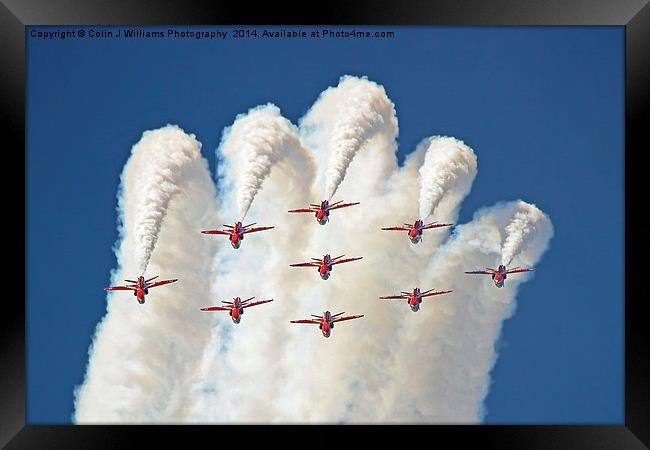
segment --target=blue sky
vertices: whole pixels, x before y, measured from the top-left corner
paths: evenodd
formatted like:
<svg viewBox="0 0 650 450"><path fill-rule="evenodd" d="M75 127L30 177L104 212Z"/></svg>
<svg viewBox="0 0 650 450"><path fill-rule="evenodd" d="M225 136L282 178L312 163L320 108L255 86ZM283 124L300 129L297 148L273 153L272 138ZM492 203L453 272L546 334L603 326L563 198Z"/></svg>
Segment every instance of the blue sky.
<svg viewBox="0 0 650 450"><path fill-rule="evenodd" d="M89 345L96 325L105 312L104 290L116 261L112 248L117 238L116 196L122 167L143 131L173 123L196 135L215 174L215 151L224 127L231 125L236 115L262 103L274 102L294 124L307 111L322 90L337 83L341 74L364 75L383 86L396 107L399 124L399 161L424 137L440 133L462 139L477 152L479 173L460 211L460 223L470 221L475 210L503 200L523 199L540 207L553 220L555 235L533 278L520 287L516 315L505 321L486 405L486 423L624 423L623 173L624 117L624 27L380 27L397 32L395 39L229 39L224 40L80 38L43 40L28 36L31 29L54 31L60 27L30 27L27 31L27 418L29 424L71 422L74 387L83 381Z"/></svg>

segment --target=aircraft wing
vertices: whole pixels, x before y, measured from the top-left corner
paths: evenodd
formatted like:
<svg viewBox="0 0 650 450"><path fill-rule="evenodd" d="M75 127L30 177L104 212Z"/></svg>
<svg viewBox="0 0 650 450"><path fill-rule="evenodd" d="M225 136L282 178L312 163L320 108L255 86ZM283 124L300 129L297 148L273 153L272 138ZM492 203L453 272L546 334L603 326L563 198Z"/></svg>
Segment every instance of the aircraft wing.
<svg viewBox="0 0 650 450"><path fill-rule="evenodd" d="M223 307L213 306L214 307L199 308L203 311L226 311L231 309L227 307Z"/></svg>
<svg viewBox="0 0 650 450"><path fill-rule="evenodd" d="M362 259L364 257L358 257L354 258L347 258L345 259L332 262L331 265L341 264L342 263L349 262Z"/></svg>
<svg viewBox="0 0 650 450"><path fill-rule="evenodd" d="M293 210L289 210L288 212L293 213L308 213L315 212L315 210L311 209L297 209Z"/></svg>
<svg viewBox="0 0 650 450"><path fill-rule="evenodd" d="M410 231L410 229L409 228L401 227L387 227L385 228L381 228L381 230L386 230L403 231Z"/></svg>
<svg viewBox="0 0 650 450"><path fill-rule="evenodd" d="M294 323L312 324L319 324L320 322L319 320L315 320L306 319L302 320L294 320L289 322Z"/></svg>
<svg viewBox="0 0 650 450"><path fill-rule="evenodd" d="M290 264L291 267L317 267L320 265L317 263L301 263L297 264Z"/></svg>
<svg viewBox="0 0 650 450"><path fill-rule="evenodd" d="M406 297L402 295L398 296L388 296L378 297L381 299L405 299Z"/></svg>
<svg viewBox="0 0 650 450"><path fill-rule="evenodd" d="M506 271L507 274L515 273L519 273L524 272L534 271L536 269L530 268L532 269L515 269Z"/></svg>
<svg viewBox="0 0 650 450"><path fill-rule="evenodd" d="M350 316L338 318L334 319L333 322L338 322L343 321L350 320L362 317L365 315L353 315L355 316Z"/></svg>
<svg viewBox="0 0 650 450"><path fill-rule="evenodd" d="M159 286L171 283L178 281L178 279L173 279L171 280L162 280L147 286L147 288L150 288Z"/></svg>
<svg viewBox="0 0 650 450"><path fill-rule="evenodd" d="M105 291L118 290L135 290L137 289L133 287L121 286L114 286L116 287L112 287L104 288Z"/></svg>
<svg viewBox="0 0 650 450"><path fill-rule="evenodd" d="M273 299L268 299L270 300L264 300L255 302L248 304L243 305L243 308L247 308L249 307L258 305L266 303L273 301Z"/></svg>
<svg viewBox="0 0 650 450"><path fill-rule="evenodd" d="M355 202L353 203L348 203L332 206L327 209L332 210L333 210L346 207L360 204L360 202Z"/></svg>
<svg viewBox="0 0 650 450"><path fill-rule="evenodd" d="M434 222L421 227L423 228L420 229L428 229L442 227L448 226L452 226L454 224L441 224Z"/></svg>
<svg viewBox="0 0 650 450"><path fill-rule="evenodd" d="M208 230L204 231L201 231L202 234L214 234L229 235L230 233L230 232L218 230Z"/></svg>
<svg viewBox="0 0 650 450"><path fill-rule="evenodd" d="M246 230L243 230L242 232L243 234L267 230L274 228L274 226L270 226L272 227L259 227Z"/></svg>
<svg viewBox="0 0 650 450"><path fill-rule="evenodd" d="M494 272L482 271L467 271L463 273L470 274L485 274L492 275L493 273Z"/></svg>
<svg viewBox="0 0 650 450"><path fill-rule="evenodd" d="M421 297L426 297L443 294L449 293L453 292L451 290L449 291L443 291L426 293L421 295Z"/></svg>

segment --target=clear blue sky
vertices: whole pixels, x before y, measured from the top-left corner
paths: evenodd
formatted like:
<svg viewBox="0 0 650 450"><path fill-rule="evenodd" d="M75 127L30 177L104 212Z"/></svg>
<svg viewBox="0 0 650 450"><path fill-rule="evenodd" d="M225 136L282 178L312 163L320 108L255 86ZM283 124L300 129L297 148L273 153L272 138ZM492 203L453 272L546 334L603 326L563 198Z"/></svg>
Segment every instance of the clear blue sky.
<svg viewBox="0 0 650 450"><path fill-rule="evenodd" d="M27 423L70 423L73 409L73 388L82 382L92 333L105 311L104 288L116 263L112 248L117 238L116 196L121 169L143 131L173 123L198 136L214 175L215 153L224 126L231 125L236 115L260 103L274 102L294 124L307 111L322 90L337 83L341 74L364 75L383 85L396 107L399 123L399 161L423 138L434 133L456 136L476 150L479 174L461 209L460 223L469 221L477 208L519 198L536 204L552 218L556 234L534 277L519 290L517 313L505 322L487 403L486 423L624 423L623 173L624 115L624 27L463 28L381 27L397 32L394 39L214 40L178 39L31 39L30 30L62 30L51 26L27 29Z"/></svg>

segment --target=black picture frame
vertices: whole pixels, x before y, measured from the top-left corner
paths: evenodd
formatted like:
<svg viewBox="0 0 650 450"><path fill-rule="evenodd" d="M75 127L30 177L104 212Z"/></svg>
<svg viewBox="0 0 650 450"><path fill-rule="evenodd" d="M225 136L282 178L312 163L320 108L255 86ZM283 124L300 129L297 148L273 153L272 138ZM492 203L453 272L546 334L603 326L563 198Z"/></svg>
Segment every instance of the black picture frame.
<svg viewBox="0 0 650 450"><path fill-rule="evenodd" d="M639 222L633 217L645 204L638 174L642 166L637 161L646 140L643 132L648 123L647 108L650 60L650 6L646 0L545 0L510 0L389 1L331 1L321 7L313 4L309 8L281 7L275 2L259 3L253 8L248 3L198 1L189 3L175 0L111 1L90 1L4 0L0 7L0 103L5 124L8 128L5 154L22 155L18 149L25 147L25 27L31 25L196 24L314 24L530 26L545 25L616 25L625 27L625 193L627 198L625 213L625 261L625 423L620 425L507 425L417 426L327 427L324 432L336 435L368 431L380 438L393 436L399 440L415 432L432 445L453 442L455 446L473 443L491 448L598 448L609 449L644 448L650 443L650 387L648 327L643 325L645 297L639 287L643 274L640 256L647 242L642 233L632 231ZM284 438L287 446L302 439L286 439L298 431L319 441L319 430L304 426L256 426L258 432L242 434L237 425L211 426L91 426L87 425L51 426L26 424L25 305L20 303L20 289L15 296L5 298L0 330L2 354L0 409L1 413L0 444L9 448L119 448L156 442L190 444L206 438L218 444L229 437L253 443L256 439ZM20 228L19 211L26 222L25 196L8 190L7 214L13 214L15 230L7 236L5 250L26 257L16 236L25 236L25 221ZM22 162L25 177L25 157L11 161L14 174ZM21 289L17 273L12 284ZM637 193L640 202L630 202ZM26 281L21 291L26 296ZM335 440L324 445L338 445Z"/></svg>

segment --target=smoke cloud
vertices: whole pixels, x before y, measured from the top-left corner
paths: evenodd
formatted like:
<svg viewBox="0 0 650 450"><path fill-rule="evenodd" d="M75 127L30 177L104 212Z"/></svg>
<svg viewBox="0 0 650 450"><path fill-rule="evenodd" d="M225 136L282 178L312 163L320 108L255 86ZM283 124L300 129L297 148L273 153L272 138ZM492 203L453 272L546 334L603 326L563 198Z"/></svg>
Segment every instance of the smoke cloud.
<svg viewBox="0 0 650 450"><path fill-rule="evenodd" d="M526 248L518 257L520 263L527 265L538 262L546 250L553 233L551 221L534 206L521 201L497 204L498 205L478 211L471 222L457 227L449 240L439 247L427 266L418 274L421 286L454 291L452 293L423 300L420 311L400 330L394 364L387 377L401 381L383 386L381 395L386 401L380 416L386 422L475 423L482 421L486 413L483 405L490 383L489 373L496 361L497 351L496 347L503 321L515 313L517 288L532 276L528 274L511 275L501 289L495 287L489 276L466 275L464 271L492 267L500 258L503 229L516 215L537 216L537 231L528 235Z"/></svg>
<svg viewBox="0 0 650 450"><path fill-rule="evenodd" d="M324 91L296 128L282 117L272 104L248 111L225 132L218 152L221 190L217 194L202 159L196 159L178 179L178 192L172 197L150 265L164 276L181 278L179 282L155 291L142 307L117 293L110 293L108 311L95 336L85 382L77 393L76 416L79 422L134 421L200 423L367 423L382 422L475 423L482 420L490 373L497 357L496 345L504 319L515 313L517 288L534 274L511 275L501 290L487 277L466 275L463 271L491 267L509 254L515 264L530 265L540 262L554 232L549 218L535 206L520 200L479 210L468 224L425 231L423 241L414 246L403 232L381 231L382 226L395 226L434 214L436 220L457 223L459 209L477 173L476 153L457 138L434 136L424 139L399 167L396 156L398 127L394 108L383 87L364 78L343 77L338 85ZM135 213L141 194L131 176L139 171L133 155L124 171L120 206L124 217L115 282L136 269ZM239 250L233 250L224 237L190 233L234 215L276 225L276 229L248 235ZM323 182L327 194L362 204L332 212L328 225L318 226L312 214L288 214L286 209L302 207L321 198ZM226 312L202 312L199 308L253 295L275 301L246 310L240 324L234 325ZM317 326L288 323L326 311L365 315L360 319L336 324L330 339L323 338ZM287 266L325 255L363 256L362 260L335 266L330 279L322 281L315 270ZM403 300L378 300L416 287L454 292L424 299L419 312L413 313Z"/></svg>
<svg viewBox="0 0 650 450"><path fill-rule="evenodd" d="M218 221L214 187L206 161L200 154L201 143L175 126L167 126L160 129L145 132L141 141L135 146L122 174L118 203L120 234L116 252L118 267L111 275L111 285L125 284L123 280L142 274L149 277L160 274L160 279L179 278L176 283L151 289L144 304L140 306L130 291L110 291L107 295L107 312L98 326L91 346L85 380L75 393L75 411L73 419L76 423L154 423L183 421L187 414L187 400L191 383L209 337L210 322L198 309L210 295L210 281L213 277L211 261L216 249L215 243L198 232ZM148 274L141 271L142 242L155 243L155 247L148 248L150 259ZM143 234L145 229L157 234L157 240Z"/></svg>
<svg viewBox="0 0 650 450"><path fill-rule="evenodd" d="M505 227L506 237L503 244L502 253L502 258L501 263L507 267L521 250L526 241L526 237L530 234L534 232L536 228L544 218L543 214L536 206L523 203L519 205L520 209L515 214L509 224Z"/></svg>
<svg viewBox="0 0 650 450"><path fill-rule="evenodd" d="M272 104L268 104L261 107L251 109L247 114L238 116L233 125L225 132L221 147L221 153L230 159L230 168L232 176L232 181L236 186L236 194L238 209L238 216L241 222L245 218L255 197L262 186L263 182L269 175L274 165L284 158L290 158L292 163L302 165L297 172L314 170L309 166L313 165L312 157L302 145L299 137L297 128L281 115L279 108Z"/></svg>
<svg viewBox="0 0 650 450"><path fill-rule="evenodd" d="M301 124L301 128L308 132L318 124L327 139L327 155L325 187L325 196L329 200L334 196L344 178L351 163L361 148L372 145L372 139L381 134L397 136L397 121L393 104L387 96L383 87L365 78L342 77L337 87L328 89L321 94L321 98Z"/></svg>
<svg viewBox="0 0 650 450"><path fill-rule="evenodd" d="M477 172L477 161L473 150L461 141L451 137L434 136L424 140L420 145L426 149L424 163L419 170L420 193L419 198L419 218L425 219L432 214L445 194L452 190L463 197L468 193Z"/></svg>
<svg viewBox="0 0 650 450"><path fill-rule="evenodd" d="M185 134L178 127L168 126L158 130L144 132L142 138L132 149L133 161L132 165L137 165L137 172L132 175L132 190L138 193L135 196L137 204L134 208L134 224L135 254L137 271L140 275L146 271L171 199L179 190L180 175L183 167L200 158L200 145L196 140L194 136Z"/></svg>

